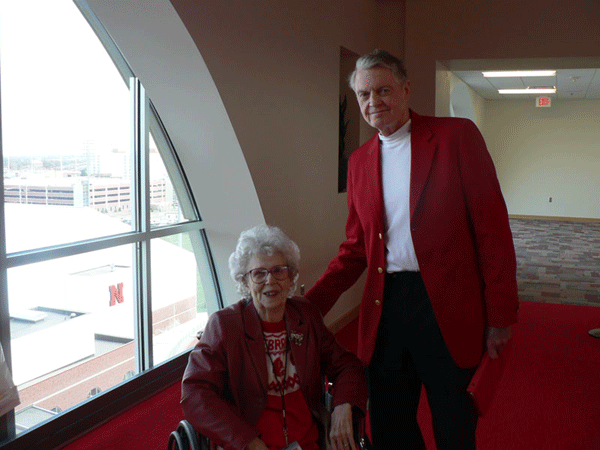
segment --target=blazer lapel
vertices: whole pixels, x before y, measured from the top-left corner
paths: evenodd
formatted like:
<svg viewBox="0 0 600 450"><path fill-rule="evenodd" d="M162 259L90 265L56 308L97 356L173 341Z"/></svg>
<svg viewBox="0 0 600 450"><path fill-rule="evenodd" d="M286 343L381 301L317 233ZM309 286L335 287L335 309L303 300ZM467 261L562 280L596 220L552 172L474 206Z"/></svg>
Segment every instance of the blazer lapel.
<svg viewBox="0 0 600 450"><path fill-rule="evenodd" d="M266 394L268 390L268 374L266 360L265 343L259 316L254 307L253 303L249 302L244 309L242 313L245 339L248 350L253 364L260 380L261 386Z"/></svg>
<svg viewBox="0 0 600 450"><path fill-rule="evenodd" d="M368 147L365 153L366 157L361 163L363 167L361 172L366 178L361 186L363 187L371 185L372 189L366 189L358 194L362 196L367 202L372 213L370 217L375 220L374 227L375 231L384 229L385 217L383 197L381 162L380 140L377 132L368 143Z"/></svg>
<svg viewBox="0 0 600 450"><path fill-rule="evenodd" d="M410 200L410 214L412 219L420 199L431 170L434 155L437 147L434 141L434 135L432 131L421 119L419 115L411 111L412 126L411 131L411 177Z"/></svg>

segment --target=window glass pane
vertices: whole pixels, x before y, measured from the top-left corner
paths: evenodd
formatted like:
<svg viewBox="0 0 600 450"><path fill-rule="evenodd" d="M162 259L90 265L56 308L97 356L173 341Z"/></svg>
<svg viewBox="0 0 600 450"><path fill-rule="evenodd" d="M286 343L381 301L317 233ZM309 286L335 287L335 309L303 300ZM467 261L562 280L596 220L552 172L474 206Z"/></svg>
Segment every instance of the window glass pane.
<svg viewBox="0 0 600 450"><path fill-rule="evenodd" d="M22 433L136 375L137 368L152 365L135 359L138 351L147 351L152 337L154 364L159 364L193 346L210 313L218 309L219 296L196 207L167 134L142 87L139 101L148 117L135 110L128 87L140 84L86 5L77 0L89 23L71 0L31 0L27 2L0 0L0 30L2 137L5 188L1 204L4 208L7 252L7 297L1 289L0 308L8 306L10 318L10 340L1 344L11 349L13 377L22 401L15 411L17 433ZM133 136L150 134L148 145L149 181L142 170L137 180L133 168L137 159L144 161L145 155L134 155ZM152 301L152 332L138 331L135 323L145 325L142 315L147 301ZM151 189L136 210L134 192L148 183ZM143 260L147 243L152 244L150 265ZM138 225L151 222L151 230ZM71 246L57 246L81 241L87 241ZM134 117L147 118L135 124ZM133 217L139 228L132 229ZM109 56L98 36L110 51ZM157 238L178 231L176 235Z"/></svg>
<svg viewBox="0 0 600 450"><path fill-rule="evenodd" d="M152 113L148 116L148 121L150 132L150 147L152 152L155 147L161 157L160 161L164 166L164 170L168 173L170 180L173 184L173 188L178 210L181 215L181 221L199 220L197 209L187 188L184 176L180 171L180 167L175 155L175 152L171 145L159 119L152 108ZM151 156L150 165L152 171L153 160Z"/></svg>
<svg viewBox="0 0 600 450"><path fill-rule="evenodd" d="M92 209L83 209L70 207L15 204L5 203L5 223L7 239L7 253L23 250L51 246L56 244L87 239L93 236L103 236L123 233L131 230L131 226L116 218Z"/></svg>
<svg viewBox="0 0 600 450"><path fill-rule="evenodd" d="M93 210L129 223L131 206L130 101L128 88L102 44L72 1L30 0L26 2L1 0L0 5L0 38L2 65L2 145L4 164L5 203L31 206L27 208L7 208L6 215L14 226L5 232L10 252L98 237L109 234L113 231L97 227L81 229L71 218L78 215L88 217ZM43 241L23 238L20 233L29 232L33 220L37 233L45 233ZM35 218L43 213L47 220L41 229ZM39 212L49 206L54 215ZM50 234L44 227L62 231Z"/></svg>
<svg viewBox="0 0 600 450"><path fill-rule="evenodd" d="M177 194L167 172L165 165L157 147L153 134L150 133L149 147L150 151L149 155L150 183L150 205L151 227L154 227L173 224L181 222L185 220L183 216Z"/></svg>
<svg viewBox="0 0 600 450"><path fill-rule="evenodd" d="M132 266L133 250L131 244L8 269L8 282L13 379L19 390L21 403L16 409L17 432L24 431L58 412L68 409L132 376L136 370L134 351L134 296Z"/></svg>
<svg viewBox="0 0 600 450"><path fill-rule="evenodd" d="M152 240L151 251L152 280L153 352L154 363L158 364L196 345L196 334L204 329L209 315L217 309L216 303L210 293L212 286L207 290L210 295L205 295L205 288L200 278L194 247L200 245L199 232L179 234ZM205 272L208 268L202 268Z"/></svg>

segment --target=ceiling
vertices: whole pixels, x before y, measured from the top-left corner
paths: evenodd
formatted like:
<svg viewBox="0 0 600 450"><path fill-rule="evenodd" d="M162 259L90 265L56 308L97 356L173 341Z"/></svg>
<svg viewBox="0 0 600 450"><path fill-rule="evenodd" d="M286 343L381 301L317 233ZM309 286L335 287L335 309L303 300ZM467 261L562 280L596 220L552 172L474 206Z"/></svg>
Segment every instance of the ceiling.
<svg viewBox="0 0 600 450"><path fill-rule="evenodd" d="M518 95L514 94L508 95L498 94L498 89L505 88L546 87L556 86L558 93L549 95L551 98L562 100L600 99L600 62L598 58L590 58L576 59L562 58L553 60L545 59L515 60L463 60L441 61L442 64L485 99L492 100L499 100L531 98L540 95L532 94ZM495 78L484 78L481 71L494 70L535 70L538 69L556 69L556 77Z"/></svg>

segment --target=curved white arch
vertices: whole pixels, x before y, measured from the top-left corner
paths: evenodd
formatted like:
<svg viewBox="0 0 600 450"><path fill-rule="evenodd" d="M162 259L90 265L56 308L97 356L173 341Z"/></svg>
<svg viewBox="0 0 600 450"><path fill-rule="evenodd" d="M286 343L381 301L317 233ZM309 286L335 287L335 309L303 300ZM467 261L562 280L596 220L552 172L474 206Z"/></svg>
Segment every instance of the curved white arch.
<svg viewBox="0 0 600 450"><path fill-rule="evenodd" d="M164 124L178 154L204 222L215 261L225 301L232 302L237 300L238 296L228 274L228 257L235 247L240 231L265 221L253 182L235 132L213 79L199 51L169 0L88 0L89 5L112 37L134 72L140 79Z"/></svg>

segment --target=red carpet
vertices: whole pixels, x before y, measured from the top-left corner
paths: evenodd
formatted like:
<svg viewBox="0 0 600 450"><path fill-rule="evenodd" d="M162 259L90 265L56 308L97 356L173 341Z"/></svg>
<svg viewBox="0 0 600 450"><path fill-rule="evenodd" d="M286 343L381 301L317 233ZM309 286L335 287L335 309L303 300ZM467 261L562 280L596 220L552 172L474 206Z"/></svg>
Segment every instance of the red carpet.
<svg viewBox="0 0 600 450"><path fill-rule="evenodd" d="M600 327L600 307L565 305L529 302L522 302L518 324L513 327L513 351L504 376L488 415L480 420L477 437L479 450L600 450L600 340L589 336L588 329ZM180 385L176 384L160 394L135 407L66 447L67 450L101 450L108 449L159 450L165 449L169 433L176 427L182 415L179 405ZM435 450L431 429L431 419L426 401L423 398L418 418L429 450ZM355 321L338 334L340 341L350 349L354 349L357 334Z"/></svg>
<svg viewBox="0 0 600 450"><path fill-rule="evenodd" d="M84 436L73 443L63 448L63 450L166 450L170 433L176 428L183 415L179 402L181 391L180 383L176 383L159 394L133 407L125 413L115 418Z"/></svg>
<svg viewBox="0 0 600 450"><path fill-rule="evenodd" d="M519 323L513 327L513 352L500 386L489 412L479 422L477 436L478 450L585 450L600 449L600 340L589 336L588 329L600 327L600 307L526 302L522 302L519 314ZM426 402L422 399L419 420L429 450L436 449L431 430L431 419Z"/></svg>

